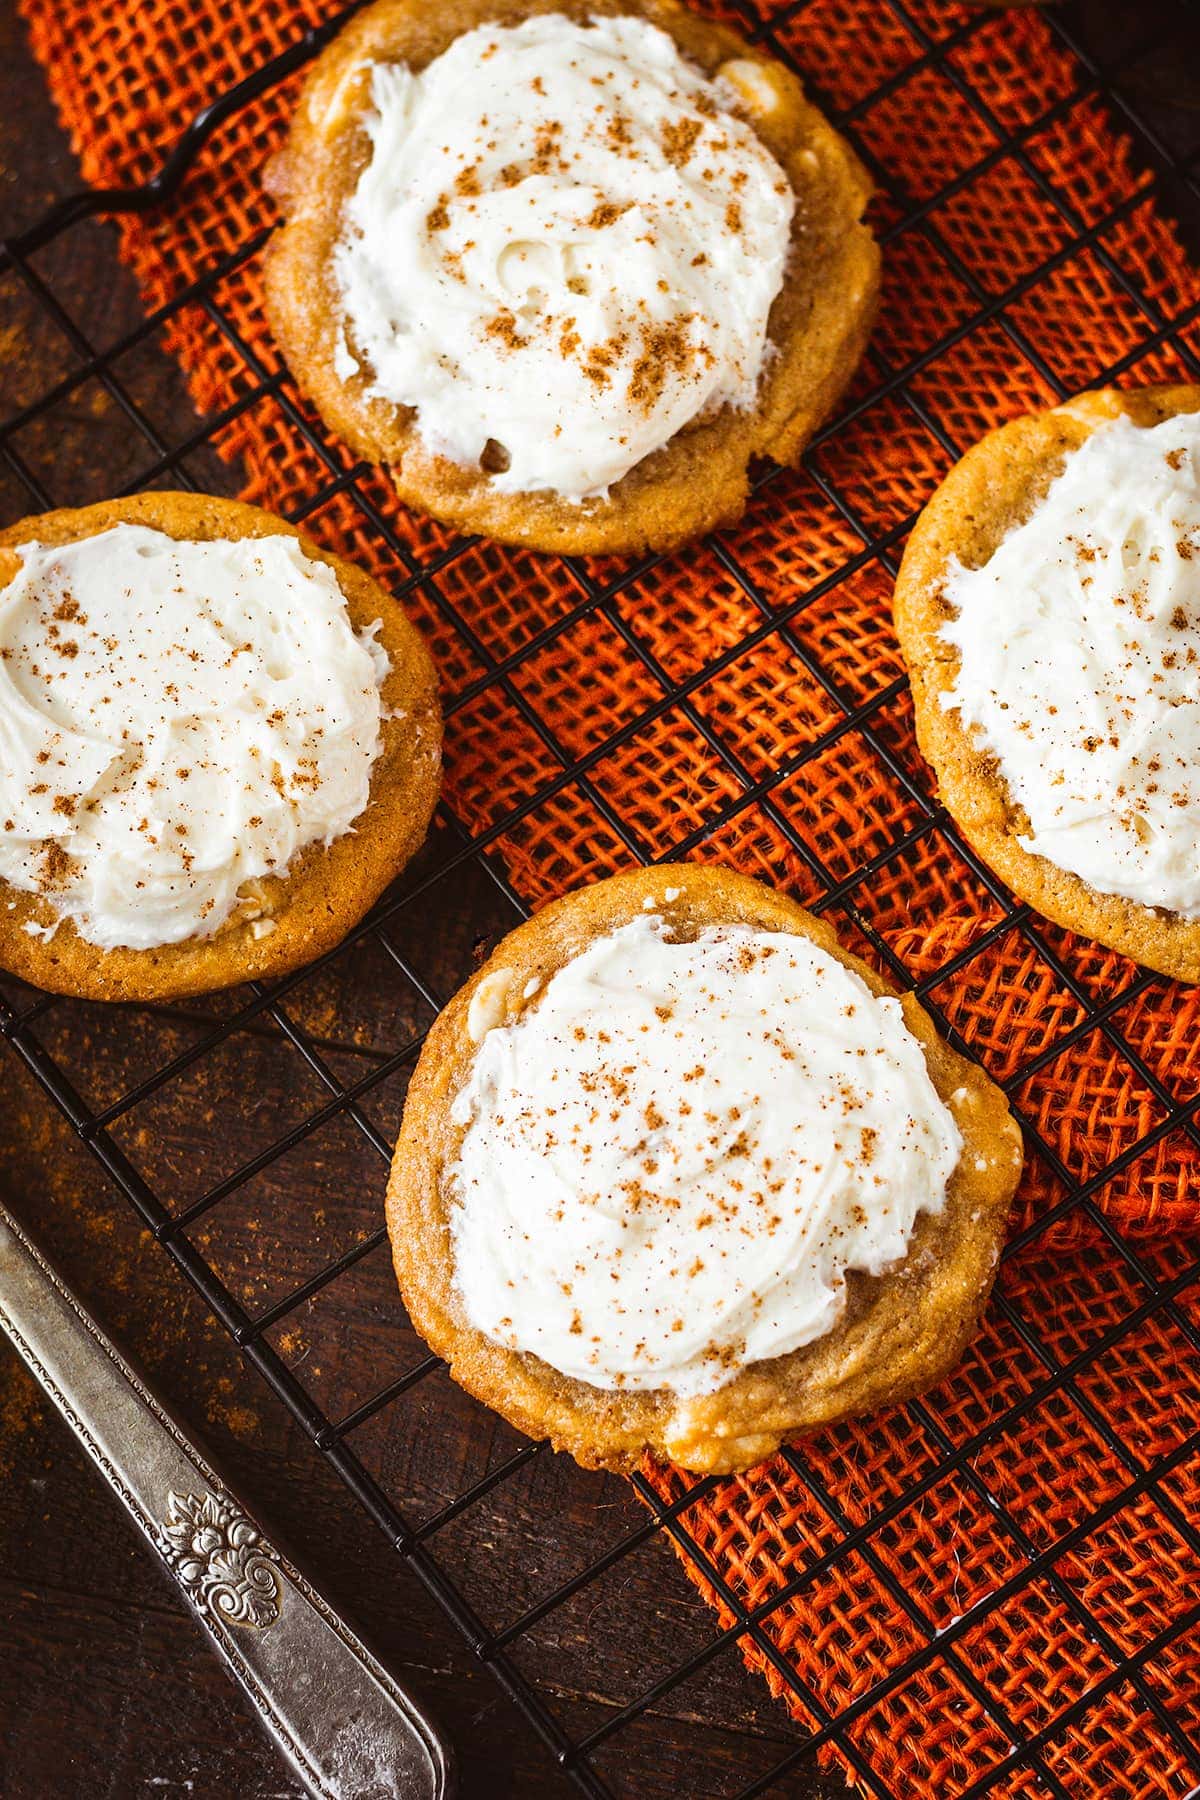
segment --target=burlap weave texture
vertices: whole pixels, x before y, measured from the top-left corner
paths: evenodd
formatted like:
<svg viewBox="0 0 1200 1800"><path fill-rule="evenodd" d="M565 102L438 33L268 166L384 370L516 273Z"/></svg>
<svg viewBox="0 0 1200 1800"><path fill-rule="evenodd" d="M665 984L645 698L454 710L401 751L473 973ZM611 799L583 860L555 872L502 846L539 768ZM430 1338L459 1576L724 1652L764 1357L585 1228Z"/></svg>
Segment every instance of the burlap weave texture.
<svg viewBox="0 0 1200 1800"><path fill-rule="evenodd" d="M405 598L432 641L448 699L447 799L473 833L504 825L494 846L530 904L647 854L718 857L811 899L836 886L835 918L853 949L904 968L1012 1096L1031 1128L1031 1150L1000 1301L964 1368L924 1404L819 1438L796 1457L719 1485L682 1515L727 1591L686 1566L728 1622L788 1591L742 1648L809 1727L855 1707L842 1766L866 1760L895 1794L949 1800L1011 1754L1006 1719L1072 1794L1183 1795L1193 1781L1153 1701L1200 1730L1200 1652L1170 1637L1200 1585L1192 1529L1200 1529L1200 1364L1185 1335L1198 1310L1189 1286L1172 1305L1149 1305L1138 1262L1164 1282L1190 1263L1200 1214L1199 1139L1170 1109L1200 1094L1200 993L1147 977L1120 957L1007 910L931 806L888 614L889 559L955 453L999 421L1110 371L1139 382L1194 378L1197 325L1161 339L1157 328L1200 301L1200 282L1148 197L1131 155L1042 19L1024 9L980 20L938 1L812 0L787 14L777 40L851 125L887 180L874 212L885 241L885 297L876 339L837 429L818 445L808 469L768 480L737 530L634 575L612 562L570 565L481 542L457 551L441 526L403 513L375 473L329 498L306 528L393 586L433 564ZM90 183L146 180L193 114L323 16L313 0L21 0L37 51ZM294 77L238 112L207 145L177 202L120 230L149 308L161 305L272 222L258 179L297 90ZM248 258L217 290L232 336L198 303L174 315L165 333L205 414L235 407L280 366L261 316L257 257ZM264 392L219 429L221 451L245 473L244 498L281 509L325 486L329 473L276 397ZM412 560L398 570L360 501L394 525ZM990 1792L1042 1796L1041 1778L1017 1767ZM655 1472L664 1499L683 1494L685 1477ZM903 392L879 392L897 368L911 371ZM928 53L954 35L944 65Z"/></svg>

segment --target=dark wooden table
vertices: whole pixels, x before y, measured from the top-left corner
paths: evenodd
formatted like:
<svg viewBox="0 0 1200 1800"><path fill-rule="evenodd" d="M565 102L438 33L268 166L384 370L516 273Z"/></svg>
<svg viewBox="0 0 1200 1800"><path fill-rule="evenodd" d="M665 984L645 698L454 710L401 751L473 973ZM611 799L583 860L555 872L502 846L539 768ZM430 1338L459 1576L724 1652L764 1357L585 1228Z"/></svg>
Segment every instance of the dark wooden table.
<svg viewBox="0 0 1200 1800"><path fill-rule="evenodd" d="M172 1794L261 1800L297 1794L158 1570L40 1391L7 1349L0 1349L0 1793L8 1800L169 1800ZM0 1191L53 1252L89 1304L348 1615L437 1709L462 1758L465 1800L548 1799L570 1791L523 1721L215 1324L12 1055L0 1059ZM685 1654L713 1626L666 1549L656 1541L606 1590L567 1614L530 1647L530 1672L568 1716L595 1720L637 1688L637 1672ZM681 1689L613 1754L608 1772L631 1796L672 1791L689 1800L729 1791L736 1771L765 1766L793 1740L787 1719L733 1657L725 1657L702 1691ZM543 1590L643 1516L626 1486L545 1456L502 1513L484 1511L457 1548L464 1566L518 1592ZM11 7L0 13L0 235L27 223L79 181ZM96 389L23 448L65 502L95 498L131 478L142 453L116 409ZM319 1159L282 1194L266 1194L238 1249L247 1296L266 1290L275 1270L254 1263L254 1232L284 1268L303 1257L331 1177ZM52 270L58 291L112 332L138 318L137 294L115 257L112 231L100 224L73 235ZM289 1105L288 1075L265 1038L200 1094L227 1133L254 1143L265 1113ZM4 411L33 397L59 369L56 334L10 291L0 294L0 382ZM140 1032L186 1032L186 1014L95 1024L95 1012L77 1008L64 1025L75 1057L92 1053L115 1085L138 1066ZM1135 72L1132 91L1172 135L1195 130L1197 63L1184 53ZM435 1487L445 1467L478 1459L490 1424L464 1404L451 1435L394 1446L409 1481ZM387 1372L399 1329L387 1284L372 1276L361 1289L351 1323L355 1356ZM288 1353L333 1386L348 1365L346 1321L318 1315L296 1327ZM165 356L147 350L136 367L139 398L156 419L192 420L178 372ZM1119 51L1134 10L1117 3L1073 9L1100 49ZM157 1133L183 1171L204 1127L194 1112L157 1118ZM811 1772L794 1777L796 1800L845 1792L840 1782ZM463 943L439 940L433 923L426 955L450 971L462 965ZM369 1019L340 1043L331 1024L332 1047L349 1059L372 1052ZM192 470L216 489L236 486L230 471L199 458ZM361 1193L361 1218L370 1224L382 1184L376 1168ZM6 518L28 509L27 496L0 481ZM313 995L311 1028L330 996Z"/></svg>

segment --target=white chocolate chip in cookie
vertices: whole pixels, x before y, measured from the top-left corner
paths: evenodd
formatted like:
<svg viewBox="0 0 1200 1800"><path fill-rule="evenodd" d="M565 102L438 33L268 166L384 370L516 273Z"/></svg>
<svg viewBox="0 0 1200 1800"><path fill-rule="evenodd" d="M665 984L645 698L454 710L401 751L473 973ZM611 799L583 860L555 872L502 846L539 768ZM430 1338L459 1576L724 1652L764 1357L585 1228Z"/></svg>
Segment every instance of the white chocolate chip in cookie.
<svg viewBox="0 0 1200 1800"><path fill-rule="evenodd" d="M507 1012L513 978L511 970L501 969L486 977L476 989L469 1006L467 1025L468 1033L473 1043L480 1044L488 1033L504 1020Z"/></svg>
<svg viewBox="0 0 1200 1800"><path fill-rule="evenodd" d="M716 74L733 88L742 102L752 112L766 117L776 110L779 104L779 95L769 70L757 61L740 58L722 64Z"/></svg>
<svg viewBox="0 0 1200 1800"><path fill-rule="evenodd" d="M360 83L372 66L369 62L363 61L355 64L345 73L328 94L323 86L314 89L309 100L310 117L324 137L333 137L349 117L360 109L358 91Z"/></svg>
<svg viewBox="0 0 1200 1800"><path fill-rule="evenodd" d="M688 1468L695 1463L698 1448L714 1438L723 1442L732 1466L743 1468L754 1466L773 1454L778 1445L778 1435L733 1432L708 1403L681 1402L673 1413L664 1436L664 1448L671 1459Z"/></svg>

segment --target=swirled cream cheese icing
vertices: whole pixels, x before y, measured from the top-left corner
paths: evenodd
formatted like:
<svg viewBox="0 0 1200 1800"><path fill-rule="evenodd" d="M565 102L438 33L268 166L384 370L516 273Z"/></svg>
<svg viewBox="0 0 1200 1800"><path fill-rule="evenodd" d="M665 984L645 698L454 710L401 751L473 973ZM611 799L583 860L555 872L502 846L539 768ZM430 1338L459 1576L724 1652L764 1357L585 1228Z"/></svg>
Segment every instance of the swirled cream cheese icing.
<svg viewBox="0 0 1200 1800"><path fill-rule="evenodd" d="M784 277L795 198L784 172L741 116L734 87L710 80L681 57L669 35L638 17L598 17L588 24L546 13L512 27L485 26L466 32L420 73L384 62L371 67L370 156L347 206L334 266L346 320L335 324L335 366L344 378L364 357L373 392L416 411L424 445L463 466L487 468L500 491L550 490L572 501L599 494L702 413L754 405L767 349L768 316Z"/></svg>
<svg viewBox="0 0 1200 1800"><path fill-rule="evenodd" d="M845 1310L847 1270L879 1274L903 1257L918 1213L940 1213L963 1143L895 999L875 997L857 974L805 937L726 925L707 928L692 942L673 941L663 917L646 914L593 942L538 989L512 1024L492 1023L484 1006L474 1027L483 1037L451 1116L465 1131L448 1177L455 1279L469 1322L493 1341L538 1355L560 1372L602 1389L670 1389L687 1396L715 1391L746 1365L796 1349L828 1333Z"/></svg>
<svg viewBox="0 0 1200 1800"><path fill-rule="evenodd" d="M59 547L32 542L16 548L21 568L0 592L0 877L16 889L42 895L59 921L70 918L82 937L102 948L144 949L214 932L235 912L254 880L284 873L298 852L346 833L367 805L372 767L381 748L381 684L389 665L371 633L355 635L333 570L307 557L293 536L183 543L141 525L124 524Z"/></svg>
<svg viewBox="0 0 1200 1800"><path fill-rule="evenodd" d="M953 687L942 696L993 754L1011 796L1029 821L1020 845L1088 882L1094 890L1193 918L1200 917L1200 414L1181 413L1149 428L1123 417L1099 427L1071 455L1043 499L979 570L952 565L944 595L956 614L942 629L959 658Z"/></svg>

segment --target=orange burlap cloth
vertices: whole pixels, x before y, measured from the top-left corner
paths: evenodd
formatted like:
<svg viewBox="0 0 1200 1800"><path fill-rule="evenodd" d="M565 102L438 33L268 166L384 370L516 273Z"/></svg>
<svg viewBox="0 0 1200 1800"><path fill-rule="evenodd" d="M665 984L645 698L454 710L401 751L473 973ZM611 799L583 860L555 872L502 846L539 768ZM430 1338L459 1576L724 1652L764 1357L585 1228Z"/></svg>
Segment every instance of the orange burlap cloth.
<svg viewBox="0 0 1200 1800"><path fill-rule="evenodd" d="M855 129L894 191L876 204L887 268L881 323L851 401L871 401L817 450L813 471L778 475L718 547L698 546L644 573L599 607L564 563L480 543L458 554L439 525L404 514L374 474L319 506L308 528L397 588L407 576L364 516L363 499L392 524L414 559L438 571L404 592L437 652L449 708L447 796L460 821L481 834L524 806L494 845L529 903L629 863L615 819L647 856L681 844L812 897L872 863L836 920L870 958L889 948L1000 1080L1036 1131L1014 1229L1023 1236L980 1341L959 1373L923 1405L820 1436L799 1459L718 1484L680 1516L719 1584L687 1565L726 1623L796 1584L741 1647L807 1727L854 1708L836 1757L853 1781L867 1763L896 1796L951 1800L1033 1737L1042 1769L1004 1768L994 1795L1181 1796L1194 1780L1170 1723L1200 1731L1200 1653L1177 1630L1197 1596L1199 1360L1188 1342L1196 1296L1149 1301L1142 1269L1166 1283L1189 1266L1200 1209L1200 1151L1173 1107L1200 1089L1200 993L1148 978L1120 957L1049 927L1002 926L1003 909L878 750L921 777L888 611L889 567L864 544L894 534L929 495L956 449L1001 420L1116 368L1136 381L1184 379L1200 327L1145 343L1200 300L1200 283L1075 64L1035 12L975 15L935 0L809 0L778 34L832 105L857 108ZM91 184L134 183L151 175L191 115L321 17L313 0L22 0L35 48ZM262 316L255 256L217 283L213 297L261 366L197 302L164 328L204 413L238 407L216 439L254 501L284 509L322 492L329 473L264 382L280 365ZM158 307L272 221L258 179L297 92L294 78L239 112L210 141L176 203L119 229L149 306ZM907 398L869 399L887 371L916 363ZM686 1493L684 1477L659 1471L651 1479L667 1501ZM929 41L957 36L945 68L928 64ZM1071 1381L1044 1395L1054 1368L1082 1357ZM791 772L746 804L744 793L786 763ZM688 699L654 711L667 683L684 683ZM1108 1221L1135 1247L1139 1265L1104 1235ZM1065 974L1104 1012L1090 1022ZM585 776L555 783L577 757L590 757ZM1002 303L987 322L959 330L987 302ZM836 727L869 700L867 727ZM618 565L594 563L587 576L608 584ZM1070 1184L1084 1183L1088 1204L1066 1204ZM920 211L902 230L900 196Z"/></svg>

